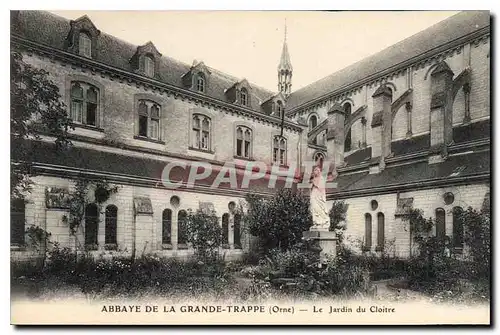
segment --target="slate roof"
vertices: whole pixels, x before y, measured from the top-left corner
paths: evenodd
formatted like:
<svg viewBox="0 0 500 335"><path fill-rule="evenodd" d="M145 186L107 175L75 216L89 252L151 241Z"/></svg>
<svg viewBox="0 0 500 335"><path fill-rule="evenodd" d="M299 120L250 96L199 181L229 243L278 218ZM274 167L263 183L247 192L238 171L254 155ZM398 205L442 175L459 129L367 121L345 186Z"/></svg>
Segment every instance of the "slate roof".
<svg viewBox="0 0 500 335"><path fill-rule="evenodd" d="M407 60L434 49L447 43L474 32L490 25L490 15L489 11L465 11L459 13L399 42L379 52L330 75L292 93L289 97L287 103L287 109L290 110L308 102L360 80L384 70L397 65Z"/></svg>
<svg viewBox="0 0 500 335"><path fill-rule="evenodd" d="M486 120L484 121L476 122L466 125L461 125L453 128L453 139L455 143L460 143L489 138L491 138L491 131L490 120Z"/></svg>
<svg viewBox="0 0 500 335"><path fill-rule="evenodd" d="M429 164L427 160L402 165L394 166L389 165L381 172L377 174L368 174L368 172L345 175L340 175L336 180L339 186L336 192L347 191L352 191L364 189L369 189L378 186L400 185L427 180L434 180L445 181L450 178L461 176L469 176L486 173L490 173L490 151L485 151L462 155L450 156L443 163Z"/></svg>
<svg viewBox="0 0 500 335"><path fill-rule="evenodd" d="M121 176L144 178L149 178L153 182L161 180L163 171L169 162L152 159L136 157L132 156L73 146L63 152L55 150L55 145L51 143L35 141L25 141L21 144L32 154L30 157L33 162L41 164L59 165L65 167L108 173ZM249 189L255 192L272 193L276 190L284 187L285 181L281 179L276 179L276 186L273 188L269 188L269 175L268 177L249 181ZM189 162L186 167L176 167L172 168L169 175L170 181L175 182L182 181L187 182L189 174ZM196 185L208 187L212 185L218 174L217 166L215 166L212 172L207 178L196 181ZM243 170L236 172L238 188L241 186L243 178ZM20 158L18 149L11 148L11 159L15 160ZM231 190L230 183L221 183L218 189L222 189Z"/></svg>
<svg viewBox="0 0 500 335"><path fill-rule="evenodd" d="M16 11L11 13L11 32L34 42L49 46L56 49L65 50L65 41L70 30L70 20L45 11ZM128 71L132 71L130 60L136 52L138 46L101 32L97 40L96 53L94 60L113 67ZM183 88L182 76L190 70L191 65L187 64L166 56L169 50L159 50L163 55L160 60L159 67L159 73L160 81ZM243 79L222 72L207 66L211 74L208 80L207 95L226 102L234 102L228 100L224 91ZM260 104L277 93L270 91L251 83L251 99L252 109L261 112Z"/></svg>

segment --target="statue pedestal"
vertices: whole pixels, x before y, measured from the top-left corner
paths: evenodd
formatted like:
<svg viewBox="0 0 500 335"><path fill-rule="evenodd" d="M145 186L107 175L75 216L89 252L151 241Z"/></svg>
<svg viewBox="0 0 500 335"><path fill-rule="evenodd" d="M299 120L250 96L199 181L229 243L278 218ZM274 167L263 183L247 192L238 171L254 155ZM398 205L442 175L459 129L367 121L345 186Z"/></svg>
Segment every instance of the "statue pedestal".
<svg viewBox="0 0 500 335"><path fill-rule="evenodd" d="M303 232L303 238L312 242L314 251L319 252L320 262L324 264L328 256L332 257L336 257L336 245L337 239L335 231L313 230Z"/></svg>

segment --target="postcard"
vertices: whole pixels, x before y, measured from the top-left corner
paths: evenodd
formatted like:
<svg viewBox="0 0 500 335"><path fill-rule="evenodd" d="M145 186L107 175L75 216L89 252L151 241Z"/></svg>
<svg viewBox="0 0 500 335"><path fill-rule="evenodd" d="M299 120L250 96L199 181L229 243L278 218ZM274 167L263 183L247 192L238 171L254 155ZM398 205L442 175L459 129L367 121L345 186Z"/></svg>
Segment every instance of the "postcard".
<svg viewBox="0 0 500 335"><path fill-rule="evenodd" d="M491 186L490 11L60 11L12 10L10 24L11 96L11 224L10 228L11 324L21 325L490 325L491 281L490 190Z"/></svg>

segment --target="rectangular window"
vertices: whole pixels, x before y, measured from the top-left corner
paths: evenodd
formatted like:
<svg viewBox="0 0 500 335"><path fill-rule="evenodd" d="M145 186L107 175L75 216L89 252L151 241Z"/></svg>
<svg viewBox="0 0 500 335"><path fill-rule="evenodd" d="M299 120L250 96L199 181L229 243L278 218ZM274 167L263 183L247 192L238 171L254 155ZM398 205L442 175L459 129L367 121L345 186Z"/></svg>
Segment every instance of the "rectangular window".
<svg viewBox="0 0 500 335"><path fill-rule="evenodd" d="M142 136L147 137L148 133L147 130L148 128L147 123L148 125L148 120L147 116L140 115L139 118L139 136Z"/></svg>
<svg viewBox="0 0 500 335"><path fill-rule="evenodd" d="M202 135L201 148L207 150L209 149L209 133L205 131L204 131Z"/></svg>
<svg viewBox="0 0 500 335"><path fill-rule="evenodd" d="M150 126L150 135L149 137L153 139L158 139L159 137L159 120L157 119L151 119Z"/></svg>
<svg viewBox="0 0 500 335"><path fill-rule="evenodd" d="M280 163L281 165L285 165L285 150L281 149L280 152Z"/></svg>
<svg viewBox="0 0 500 335"><path fill-rule="evenodd" d="M87 105L87 111L86 120L86 124L94 126L98 125L96 123L97 114L96 116L97 108L97 104L88 102Z"/></svg>
<svg viewBox="0 0 500 335"><path fill-rule="evenodd" d="M246 141L245 140L244 157L249 158L250 156L250 142Z"/></svg>
<svg viewBox="0 0 500 335"><path fill-rule="evenodd" d="M82 111L83 103L80 101L73 100L71 104L71 118L73 121L74 122L81 123L83 122L82 117Z"/></svg>
<svg viewBox="0 0 500 335"><path fill-rule="evenodd" d="M243 142L241 139L237 139L237 150L236 155L238 156L242 156L242 151L243 145L242 146Z"/></svg>

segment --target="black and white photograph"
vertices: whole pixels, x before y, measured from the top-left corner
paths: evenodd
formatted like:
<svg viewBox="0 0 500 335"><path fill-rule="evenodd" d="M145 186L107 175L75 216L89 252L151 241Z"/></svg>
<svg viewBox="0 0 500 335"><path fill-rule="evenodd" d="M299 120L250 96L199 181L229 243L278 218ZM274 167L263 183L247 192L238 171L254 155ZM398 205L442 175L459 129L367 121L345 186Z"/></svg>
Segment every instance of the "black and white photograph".
<svg viewBox="0 0 500 335"><path fill-rule="evenodd" d="M491 15L489 10L352 11L84 10L11 10L10 15L10 319L12 325L449 325L491 325L491 100L492 62L490 53Z"/></svg>

